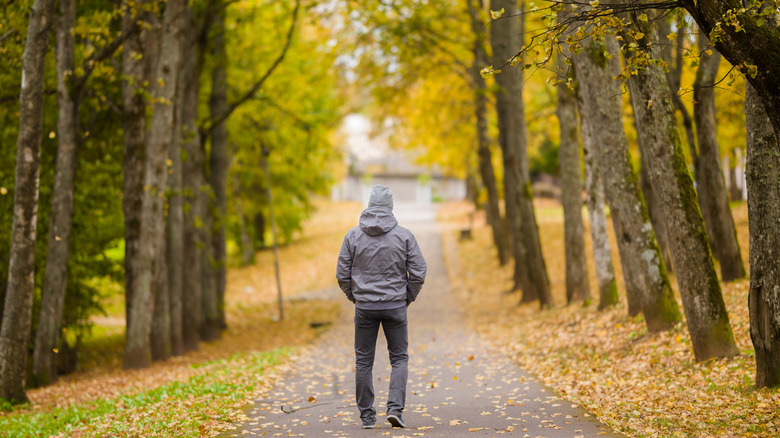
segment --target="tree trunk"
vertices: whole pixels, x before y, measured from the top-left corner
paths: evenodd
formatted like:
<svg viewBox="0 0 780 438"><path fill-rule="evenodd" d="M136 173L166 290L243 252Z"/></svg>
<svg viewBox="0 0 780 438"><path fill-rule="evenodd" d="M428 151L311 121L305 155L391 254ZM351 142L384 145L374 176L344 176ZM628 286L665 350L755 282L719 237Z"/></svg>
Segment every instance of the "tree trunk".
<svg viewBox="0 0 780 438"><path fill-rule="evenodd" d="M169 277L167 266L167 236L165 236L165 230L163 230L161 239L157 244L156 253L154 257L153 270L153 293L154 297L153 316L151 330L151 351L153 360L166 360L172 355L171 318L171 311L170 292L168 288ZM172 129L171 133L176 132Z"/></svg>
<svg viewBox="0 0 780 438"><path fill-rule="evenodd" d="M526 127L522 97L522 70L517 69L497 75L495 92L500 142L503 154L506 213L514 245L515 266L515 279L523 293L522 302L528 302L538 299L541 306L549 306L553 304L533 206L533 198L530 186L526 145ZM497 68L513 57L522 43L522 39L518 40L518 35L523 35L523 24L517 30L515 18L493 21L491 28L491 43L493 50L493 65ZM517 13L516 2L511 0L491 0L490 10L504 10L507 17L514 17ZM527 274L527 283L523 285L522 280Z"/></svg>
<svg viewBox="0 0 780 438"><path fill-rule="evenodd" d="M671 93L672 101L676 110L680 112L685 130L687 143L693 164L698 173L698 158L693 130L693 121L678 92L681 84L683 54L685 46L686 27L678 27L674 45L667 41L667 37L671 32L671 24L668 16L657 20L656 33L662 48L661 53L663 58L670 66L669 71L665 74ZM659 233L657 228L656 233L667 263L667 269L670 266L666 257L666 248ZM644 192L654 227L656 223L653 217L653 208L646 194ZM676 47L676 53L672 54L672 47Z"/></svg>
<svg viewBox="0 0 780 438"><path fill-rule="evenodd" d="M734 340L711 255L707 236L697 201L692 179L683 155L669 89L664 73L658 65L650 64L639 70L628 80L630 92L634 95L633 107L639 129L638 135L643 137L643 152L650 155L650 173L653 187L660 198L669 236L670 249L676 268L678 283L696 360L700 361L715 357L727 357L738 353ZM640 32L645 32L645 37L641 42L652 58L659 59L657 40L646 26L637 25ZM627 53L627 59L631 60L632 53Z"/></svg>
<svg viewBox="0 0 780 438"><path fill-rule="evenodd" d="M720 164L720 154L716 136L716 112L714 87L721 55L715 51L711 56L704 52L708 45L706 37L701 34L699 47L702 52L699 66L694 84L694 116L696 124L699 148L699 165L697 169L698 197L707 232L710 237L713 253L720 262L722 281L731 281L746 277L733 219L728 203L728 197Z"/></svg>
<svg viewBox="0 0 780 438"><path fill-rule="evenodd" d="M184 207L184 166L181 155L186 154L189 159L193 159L182 145L187 142L196 141L191 138L198 135L195 125L197 121L197 95L193 97L188 94L199 79L200 48L198 19L189 4L184 11L184 30L182 34L182 57L176 93L175 126L169 156L171 164L168 187L168 216L166 233L167 239L167 252L168 284L170 307L171 351L174 356L182 355L186 351L184 343L184 308L185 294L184 290L185 254L195 255L198 249L190 248L194 252L185 253L185 241L186 237ZM191 266L188 256L187 271L191 273ZM185 104L194 106L185 110ZM190 203L187 208L193 208Z"/></svg>
<svg viewBox="0 0 780 438"><path fill-rule="evenodd" d="M566 288L567 303L577 300L587 304L590 300L590 294L585 250L584 231L582 220L582 191L580 150L577 132L577 103L574 91L568 87L565 79L557 86L557 115L560 127L560 139L559 158L562 179L561 184L561 195L564 212L564 220ZM564 71L569 68L563 61L563 55L558 56L558 68ZM573 72L566 77L573 79Z"/></svg>
<svg viewBox="0 0 780 438"><path fill-rule="evenodd" d="M200 338L200 324L202 293L202 254L208 241L202 241L204 210L202 191L207 185L204 175L205 162L200 135L197 126L198 115L197 108L200 80L200 55L189 52L183 57L182 76L185 82L182 110L182 150L187 158L182 164L183 172L184 217L183 228L183 253L186 258L187 270L183 274L182 309L182 335L184 351L197 350ZM189 44L184 48L188 50L194 46Z"/></svg>
<svg viewBox="0 0 780 438"><path fill-rule="evenodd" d="M153 78L155 102L146 148L144 187L141 212L141 224L138 253L133 267L134 275L131 307L133 311L128 319L124 360L124 368L135 368L146 367L151 363L152 353L150 338L154 312L156 285L167 286L167 281L155 282L155 276L164 261L164 252L160 252L160 243L165 239L163 207L167 176L167 162L174 124L174 102L179 65L183 10L186 5L185 0L169 0L165 6L160 44L160 54Z"/></svg>
<svg viewBox="0 0 780 438"><path fill-rule="evenodd" d="M776 133L772 128L758 93L750 84L746 84L745 110L747 129L747 166L748 212L750 239L750 277L749 306L751 339L755 349L756 365L756 388L780 386L780 300L780 266L776 260L780 251L780 174L777 170L780 166L780 142Z"/></svg>
<svg viewBox="0 0 780 438"><path fill-rule="evenodd" d="M216 123L211 132L210 181L215 197L215 206L213 242L213 250L216 280L215 285L216 289L220 328L226 328L224 310L224 297L226 281L226 241L225 228L227 199L226 192L226 181L229 164L228 147L227 141L228 135L226 123L223 121ZM210 109L212 118L216 118L225 113L228 107L227 96L226 65L227 61L224 36L225 32L224 15L224 8L215 15L213 26L214 38L212 49L212 57L214 61L212 72L212 88L210 100Z"/></svg>
<svg viewBox="0 0 780 438"><path fill-rule="evenodd" d="M49 28L54 20L55 1L49 0L35 0L30 12L26 44L22 59L22 78L19 113L20 121L17 146L13 220L8 280L0 336L0 398L14 403L27 401L24 386L33 303L37 212L40 165L40 150L43 112L44 67L49 35Z"/></svg>
<svg viewBox="0 0 780 438"><path fill-rule="evenodd" d="M141 210L143 193L146 129L146 118L145 81L149 78L148 71L147 58L141 56L149 40L150 31L141 29L124 40L122 55L122 73L124 78L122 82L123 108L122 119L124 139L123 172L123 206L125 230L125 255L124 259L125 277L125 307L126 321L131 318L132 293L134 289L135 273L133 269L139 250L139 241L141 222ZM134 20L139 19L131 6L131 2L127 1L122 4L125 11L122 20L122 31L127 32L134 24ZM144 19L149 18L144 14Z"/></svg>
<svg viewBox="0 0 780 438"><path fill-rule="evenodd" d="M486 209L486 215L487 221L491 228L493 240L496 247L500 265L504 265L508 262L509 244L500 214L499 199L492 159L488 134L486 84L480 73L480 71L487 62L484 45L485 33L484 25L477 11L482 9L481 1L478 2L479 8L475 8L471 0L467 0L474 40L473 48L474 60L470 70L470 74L475 101L476 134L478 148L479 170L481 178L487 192L488 198Z"/></svg>
<svg viewBox="0 0 780 438"><path fill-rule="evenodd" d="M605 55L617 56L614 40L608 38L598 43L591 40L584 44L582 53L574 58L578 81L582 94L583 109L581 113L583 126L589 125L592 133L599 133L598 147L594 147L597 166L602 176L617 240L627 291L630 314L642 310L649 330L654 331L667 329L679 322L681 318L648 216L635 173L631 167L628 146L622 122L621 96L614 78L614 67Z"/></svg>
<svg viewBox="0 0 780 438"><path fill-rule="evenodd" d="M215 267L216 263L213 254L213 246L207 244L201 254L201 284L202 291L200 336L202 340L207 341L218 339L220 336L220 326L219 299L217 289L216 269ZM204 191L200 193L202 197L201 204L206 207L203 217L204 225L201 231L201 239L205 242L214 242L213 231L214 227L213 222L213 215L207 210L213 210L214 206L209 204L210 191Z"/></svg>
<svg viewBox="0 0 780 438"><path fill-rule="evenodd" d="M585 173L585 188L587 192L587 205L597 281L599 289L599 310L618 304L619 300L611 252L610 243L608 238L603 184L596 161L595 153L598 146L591 120L581 116L581 127ZM582 100L582 93L578 90L577 97L581 115L584 107Z"/></svg>
<svg viewBox="0 0 780 438"><path fill-rule="evenodd" d="M646 150L643 144L644 138L638 135L637 141L639 146L640 154L640 183L641 191L645 200L649 217L666 267L668 272L672 272L673 265L668 244L668 236L665 223L665 219L658 196L651 182L649 166L650 157L642 151ZM635 130L639 133L639 126L635 113L633 118ZM629 99L633 106L634 95L629 95Z"/></svg>
<svg viewBox="0 0 780 438"><path fill-rule="evenodd" d="M33 372L36 386L43 386L55 382L58 376L56 352L59 348L62 316L67 280L67 269L69 257L69 243L71 234L73 213L74 179L77 160L78 137L78 102L72 91L70 78L75 67L74 54L74 39L71 32L76 22L75 0L59 0L60 14L55 24L56 40L57 92L58 106L57 132L58 146L49 228L48 249L40 314L33 356Z"/></svg>

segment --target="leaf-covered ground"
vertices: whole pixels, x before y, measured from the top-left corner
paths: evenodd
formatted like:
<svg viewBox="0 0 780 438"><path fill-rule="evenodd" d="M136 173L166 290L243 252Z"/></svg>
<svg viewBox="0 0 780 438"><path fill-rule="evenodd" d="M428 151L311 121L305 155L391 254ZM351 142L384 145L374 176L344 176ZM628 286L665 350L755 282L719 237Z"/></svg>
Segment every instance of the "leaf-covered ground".
<svg viewBox="0 0 780 438"><path fill-rule="evenodd" d="M473 240L458 241L456 259L449 259L450 275L464 308L469 310L473 324L480 332L511 355L518 363L568 399L581 404L616 430L631 436L646 437L775 437L780 435L780 391L754 389L755 360L750 339L747 301L748 285L747 280L721 285L740 355L732 359L695 363L688 333L684 324L664 333L648 334L642 318L628 318L624 295L619 306L599 312L594 305L584 308L579 305L565 306L565 268L562 209L556 202L540 200L537 204L537 217L556 308L540 311L537 304L518 305L519 295L506 293L511 287L511 266L499 267L482 217L476 217ZM467 228L468 204L457 204L441 209L440 218L456 229ZM748 260L747 214L744 204L733 209L744 260ZM598 297L589 236L586 228L591 293ZM610 235L619 289L624 292L614 237Z"/></svg>
<svg viewBox="0 0 780 438"><path fill-rule="evenodd" d="M271 250L258 251L255 265L229 270L226 297L227 320L229 328L217 342L201 343L199 350L155 364L146 370L121 370L121 360L124 328L122 314L96 319L96 328L82 349L78 372L61 378L55 385L27 391L32 403L0 414L1 436L45 436L58 433L67 436L138 436L142 429L147 436L199 436L229 424L252 395L273 383L276 373L270 372L286 362L292 347L309 343L324 330L320 325L336 318L340 308L330 301L300 297L305 292L334 286L335 259L345 231L354 224L361 210L358 204L320 202L314 216L305 226L303 235L293 244L280 248L282 287L286 297L284 321L277 321L276 289Z"/></svg>

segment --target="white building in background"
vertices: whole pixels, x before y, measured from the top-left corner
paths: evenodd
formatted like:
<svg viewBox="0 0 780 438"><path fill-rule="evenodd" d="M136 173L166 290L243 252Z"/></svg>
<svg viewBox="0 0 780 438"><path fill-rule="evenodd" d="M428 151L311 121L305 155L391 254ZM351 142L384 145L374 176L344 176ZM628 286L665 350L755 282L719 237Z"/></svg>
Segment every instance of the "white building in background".
<svg viewBox="0 0 780 438"><path fill-rule="evenodd" d="M391 150L389 146L387 134L371 136L371 122L362 115L353 114L346 117L343 129L345 133L345 160L349 170L346 178L333 188L332 195L333 200L359 201L367 205L372 185L383 184L392 190L395 203L416 203L426 205L436 201L445 201L460 200L466 197L466 183L461 179L444 176L440 171L413 165L408 152Z"/></svg>

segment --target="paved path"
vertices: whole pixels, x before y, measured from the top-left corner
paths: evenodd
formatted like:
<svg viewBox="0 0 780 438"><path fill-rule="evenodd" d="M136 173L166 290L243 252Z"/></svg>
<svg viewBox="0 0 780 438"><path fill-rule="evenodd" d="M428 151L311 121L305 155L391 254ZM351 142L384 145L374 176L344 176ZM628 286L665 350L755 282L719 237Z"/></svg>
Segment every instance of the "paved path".
<svg viewBox="0 0 780 438"><path fill-rule="evenodd" d="M441 236L434 222L432 210L396 206L396 214L401 224L411 229L418 238L429 267L427 280L420 297L409 309L410 341L410 356L406 411L403 415L408 429L393 429L385 420L385 403L390 373L385 340L380 329L374 373L378 419L382 424L377 430L362 430L354 396L354 366L352 312L351 305L336 289L331 294L345 303L344 317L311 347L303 350L292 366L292 371L264 398L258 400L246 410L247 420L224 436L391 437L466 437L489 436L546 437L585 437L616 436L581 408L560 398L551 390L541 385L500 352L481 339L466 325L465 318L453 301L443 260Z"/></svg>

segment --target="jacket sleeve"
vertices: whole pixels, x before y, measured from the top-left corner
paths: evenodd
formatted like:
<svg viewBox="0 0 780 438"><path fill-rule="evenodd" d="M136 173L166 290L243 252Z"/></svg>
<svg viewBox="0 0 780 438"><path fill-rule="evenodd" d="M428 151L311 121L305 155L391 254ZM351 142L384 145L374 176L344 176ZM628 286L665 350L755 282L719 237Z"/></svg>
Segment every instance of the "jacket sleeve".
<svg viewBox="0 0 780 438"><path fill-rule="evenodd" d="M348 238L349 234L346 235L344 239L339 255L337 265L336 276L339 286L350 301L355 302L355 299L352 293L352 266L353 258L350 250L351 250Z"/></svg>
<svg viewBox="0 0 780 438"><path fill-rule="evenodd" d="M407 252L406 269L408 274L407 291L407 304L415 301L420 292L426 276L427 268L426 262L413 234L407 242Z"/></svg>

